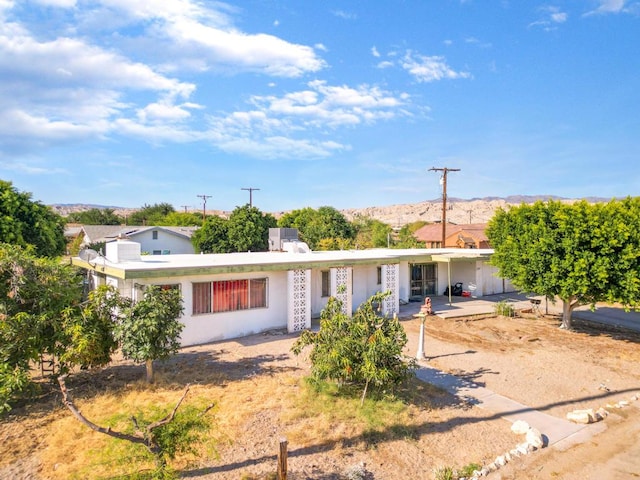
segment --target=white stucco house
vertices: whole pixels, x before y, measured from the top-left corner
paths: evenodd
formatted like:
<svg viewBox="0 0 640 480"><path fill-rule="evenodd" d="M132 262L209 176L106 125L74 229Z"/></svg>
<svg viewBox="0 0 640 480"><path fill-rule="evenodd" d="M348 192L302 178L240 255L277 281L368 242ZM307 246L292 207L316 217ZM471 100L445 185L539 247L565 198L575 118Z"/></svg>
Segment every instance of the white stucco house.
<svg viewBox="0 0 640 480"><path fill-rule="evenodd" d="M192 234L199 227L159 226L84 225L80 229L79 235L83 235L82 247L97 243L107 243L114 242L120 238L125 238L140 244L142 253L152 255L183 254L191 254L195 253L191 240Z"/></svg>
<svg viewBox="0 0 640 480"><path fill-rule="evenodd" d="M513 290L510 284L496 276L496 269L487 263L493 250L433 249L384 249L312 252L302 248L282 251L217 254L141 255L141 244L126 239L106 244L106 255L88 260L73 258L72 263L88 270L93 286L104 284L114 285L122 295L137 299L146 285L158 285L180 289L184 302L182 345L186 346L239 337L276 328L287 328L291 333L311 327L311 319L319 316L331 295L342 300L345 312L350 314L374 293L381 291L392 291L382 307L385 314L397 313L401 302L421 300L428 295L442 295L447 285L462 282L465 290L478 297Z"/></svg>

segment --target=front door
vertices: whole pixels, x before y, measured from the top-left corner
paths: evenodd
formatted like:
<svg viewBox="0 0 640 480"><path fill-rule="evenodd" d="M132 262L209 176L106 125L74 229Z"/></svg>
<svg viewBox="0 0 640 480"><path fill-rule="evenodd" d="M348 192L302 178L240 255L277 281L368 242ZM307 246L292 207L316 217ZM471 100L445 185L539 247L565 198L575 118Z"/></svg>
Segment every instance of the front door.
<svg viewBox="0 0 640 480"><path fill-rule="evenodd" d="M435 262L428 264L412 264L410 269L411 275L410 284L411 288L410 299L415 300L420 300L429 295L435 295L437 286L437 270Z"/></svg>

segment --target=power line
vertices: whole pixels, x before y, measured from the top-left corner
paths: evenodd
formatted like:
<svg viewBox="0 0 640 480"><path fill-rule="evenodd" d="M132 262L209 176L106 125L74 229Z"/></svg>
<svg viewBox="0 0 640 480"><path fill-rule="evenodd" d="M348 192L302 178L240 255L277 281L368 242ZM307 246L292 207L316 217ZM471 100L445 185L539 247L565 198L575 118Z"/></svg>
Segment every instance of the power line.
<svg viewBox="0 0 640 480"><path fill-rule="evenodd" d="M213 197L210 195L206 195L202 194L204 195L196 195L197 197L202 198L203 202L203 223L205 222L206 218L206 207L207 199Z"/></svg>
<svg viewBox="0 0 640 480"><path fill-rule="evenodd" d="M251 208L252 206L252 195L253 191L260 190L259 188L247 187L249 188L241 188L241 190L244 190L249 191L250 200L249 204Z"/></svg>
<svg viewBox="0 0 640 480"><path fill-rule="evenodd" d="M448 172L459 171L461 170L459 169L444 167L433 167L428 171L438 171L442 172L441 183L443 188L442 191L443 206L442 207L442 243L441 248L445 248L446 234L446 212L447 190L447 176Z"/></svg>

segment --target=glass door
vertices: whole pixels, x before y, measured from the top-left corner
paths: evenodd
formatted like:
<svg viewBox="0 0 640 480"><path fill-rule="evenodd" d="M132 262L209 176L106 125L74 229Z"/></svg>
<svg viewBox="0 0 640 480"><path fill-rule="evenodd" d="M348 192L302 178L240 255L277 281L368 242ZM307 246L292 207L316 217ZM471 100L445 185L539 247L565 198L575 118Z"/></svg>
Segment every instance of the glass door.
<svg viewBox="0 0 640 480"><path fill-rule="evenodd" d="M412 264L410 269L411 273L410 286L410 299L415 300L420 300L429 295L436 295L437 279L437 273L436 264L431 263L429 264Z"/></svg>

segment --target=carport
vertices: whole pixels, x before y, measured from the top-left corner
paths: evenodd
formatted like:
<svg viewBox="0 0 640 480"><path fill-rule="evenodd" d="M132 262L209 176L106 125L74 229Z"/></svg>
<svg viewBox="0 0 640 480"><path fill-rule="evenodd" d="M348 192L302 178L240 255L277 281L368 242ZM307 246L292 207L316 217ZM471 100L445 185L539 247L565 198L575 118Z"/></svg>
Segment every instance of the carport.
<svg viewBox="0 0 640 480"><path fill-rule="evenodd" d="M447 285L449 286L448 291L448 302L450 306L452 302L451 264L456 263L467 262L475 260L489 260L490 256L490 252L487 252L469 249L461 249L461 251L446 253L432 255L432 260L437 263L446 263L447 267ZM481 287L478 283L478 274L476 270L476 275L473 281L476 288ZM472 282L468 282L466 283L471 284Z"/></svg>

